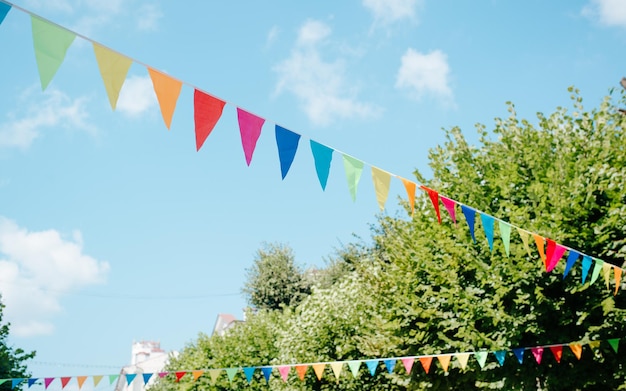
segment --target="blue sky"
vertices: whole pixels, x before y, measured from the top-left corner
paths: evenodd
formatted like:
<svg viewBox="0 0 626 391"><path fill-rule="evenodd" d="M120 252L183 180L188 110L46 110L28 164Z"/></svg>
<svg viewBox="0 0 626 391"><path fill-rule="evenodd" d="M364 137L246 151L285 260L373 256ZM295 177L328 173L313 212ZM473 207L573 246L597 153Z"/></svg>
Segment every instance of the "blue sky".
<svg viewBox="0 0 626 391"><path fill-rule="evenodd" d="M550 113L558 106L569 106L568 85L578 87L588 108L596 106L625 73L626 3L617 0L485 2L386 0L292 2L287 0L208 2L174 2L143 0L21 0L14 3L134 59L115 112L111 110L89 40L77 37L48 89L41 91L34 54L29 14L13 8L0 27L1 77L0 110L0 287L15 346L37 350L37 358L30 368L35 377L110 374L129 362L132 340L159 340L166 350L180 349L200 332L211 332L217 313L226 312L240 317L246 301L240 294L246 271L263 242L289 243L303 267L324 266L324 258L356 235L366 239L379 211L369 172L370 165L410 179L415 168L427 173L428 150L445 141L441 129L459 125L474 142L476 122L491 126L494 118L507 116L505 101L514 101L520 117L534 121L536 112ZM366 162L355 203L350 197L340 156L335 153L326 192L318 183L308 143L312 139ZM193 85L228 102L222 117L200 151L195 150L193 115ZM144 64L185 81L169 131L165 127ZM267 119L250 166L245 166L235 109L240 107ZM295 160L286 178L282 181L273 129L276 123L303 136ZM398 214L397 199L406 197L401 182L393 179L385 213ZM455 199L463 202L463 194L450 194Z"/></svg>

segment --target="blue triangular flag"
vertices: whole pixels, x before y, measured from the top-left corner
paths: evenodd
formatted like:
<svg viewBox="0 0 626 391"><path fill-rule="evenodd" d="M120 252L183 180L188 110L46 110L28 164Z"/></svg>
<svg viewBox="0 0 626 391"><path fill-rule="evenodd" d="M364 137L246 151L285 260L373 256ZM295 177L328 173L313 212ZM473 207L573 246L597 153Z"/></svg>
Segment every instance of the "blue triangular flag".
<svg viewBox="0 0 626 391"><path fill-rule="evenodd" d="M494 219L492 216L484 214L485 213L480 213L480 216L483 227L490 249L491 250L493 250L494 224Z"/></svg>
<svg viewBox="0 0 626 391"><path fill-rule="evenodd" d="M272 370L274 368L270 367L261 367L261 370L266 381L268 383L271 376Z"/></svg>
<svg viewBox="0 0 626 391"><path fill-rule="evenodd" d="M300 135L295 133L276 124L275 132L281 168L282 180L286 177L297 151Z"/></svg>
<svg viewBox="0 0 626 391"><path fill-rule="evenodd" d="M584 284L587 276L592 264L592 259L589 255L584 255L582 261L582 284Z"/></svg>
<svg viewBox="0 0 626 391"><path fill-rule="evenodd" d="M494 351L493 353L500 365L501 366L503 365L505 360L506 352L505 350L501 350L499 351Z"/></svg>
<svg viewBox="0 0 626 391"><path fill-rule="evenodd" d="M310 145L311 149L314 159L315 163L315 167L319 181L324 191L326 187L330 169L333 151L333 149L317 142L310 140Z"/></svg>
<svg viewBox="0 0 626 391"><path fill-rule="evenodd" d="M24 378L15 378L11 379L12 383L11 388L12 386L12 389L19 385L19 384L23 382Z"/></svg>
<svg viewBox="0 0 626 391"><path fill-rule="evenodd" d="M11 5L5 3L0 1L0 24L1 24L10 10L11 9Z"/></svg>
<svg viewBox="0 0 626 391"><path fill-rule="evenodd" d="M525 348L515 348L517 349L512 349L514 353L520 364L522 364L523 363Z"/></svg>
<svg viewBox="0 0 626 391"><path fill-rule="evenodd" d="M475 244L475 241L476 243L474 231L475 217L475 210L467 206L461 204L461 208L467 222L470 232L472 238Z"/></svg>
<svg viewBox="0 0 626 391"><path fill-rule="evenodd" d="M145 373L142 375L143 377L144 384L148 384L148 383L151 378L153 374L151 373Z"/></svg>
<svg viewBox="0 0 626 391"><path fill-rule="evenodd" d="M566 263L565 269L563 274L563 278L564 280L580 255L579 253L573 250L570 250L567 258Z"/></svg>
<svg viewBox="0 0 626 391"><path fill-rule="evenodd" d="M376 372L379 361L380 360L366 360L365 363L369 370L371 375L374 376Z"/></svg>
<svg viewBox="0 0 626 391"><path fill-rule="evenodd" d="M127 385L130 386L130 385L137 375L138 374L126 374Z"/></svg>
<svg viewBox="0 0 626 391"><path fill-rule="evenodd" d="M396 360L394 359L387 359L383 361L387 369L388 373L392 373L396 363Z"/></svg>
<svg viewBox="0 0 626 391"><path fill-rule="evenodd" d="M37 378L29 378L28 381L28 386L29 388L39 379ZM0 7L1 5L3 3L0 3Z"/></svg>
<svg viewBox="0 0 626 391"><path fill-rule="evenodd" d="M254 367L244 367L242 368L248 382L249 383L250 383L254 374L256 368Z"/></svg>

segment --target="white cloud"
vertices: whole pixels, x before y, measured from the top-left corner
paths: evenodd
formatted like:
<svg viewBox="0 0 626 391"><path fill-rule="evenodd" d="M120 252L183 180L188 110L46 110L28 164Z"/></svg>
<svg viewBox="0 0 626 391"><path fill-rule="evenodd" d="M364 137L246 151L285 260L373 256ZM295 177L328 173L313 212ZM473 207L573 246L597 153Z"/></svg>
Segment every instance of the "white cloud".
<svg viewBox="0 0 626 391"><path fill-rule="evenodd" d="M279 27L275 25L269 31L267 35L266 43L266 47L270 47L274 43L278 36L280 32L280 31Z"/></svg>
<svg viewBox="0 0 626 391"><path fill-rule="evenodd" d="M138 116L156 106L158 102L156 97L150 77L148 75L144 76L139 76L133 75L126 80L120 92L116 107L116 110L131 116Z"/></svg>
<svg viewBox="0 0 626 391"><path fill-rule="evenodd" d="M319 21L309 20L300 28L295 47L292 50L291 56L273 67L279 78L276 88L277 95L287 91L295 95L310 120L317 125L327 125L337 118L346 118L359 117L368 118L380 114L380 108L370 104L357 101L357 89L349 86L347 80L347 74L344 60L340 59L330 62L323 59L319 48L324 44L331 33L330 27Z"/></svg>
<svg viewBox="0 0 626 391"><path fill-rule="evenodd" d="M83 242L80 232L74 232L71 238L63 237L57 230L49 230L32 232L20 227L13 221L0 216L0 288L3 303L6 307L4 313L12 326L12 333L18 336L26 336L48 334L53 331L52 317L62 309L60 302L61 297L82 287L105 282L110 264L95 259L83 253Z"/></svg>
<svg viewBox="0 0 626 391"><path fill-rule="evenodd" d="M146 3L141 6L137 12L138 16L137 27L140 31L153 31L157 30L159 20L164 16L158 4L152 4Z"/></svg>
<svg viewBox="0 0 626 391"><path fill-rule="evenodd" d="M608 26L626 27L626 2L623 0L591 0L590 4L584 7L582 13L586 16L596 20L602 24Z"/></svg>
<svg viewBox="0 0 626 391"><path fill-rule="evenodd" d="M58 127L68 129L85 131L92 134L96 134L96 128L89 121L89 115L86 108L87 98L83 97L72 99L59 90L49 88L43 93L39 92L36 85L27 89L18 99L18 111L9 113L7 122L0 123L0 148L9 148L14 147L26 149L39 137L44 129Z"/></svg>
<svg viewBox="0 0 626 391"><path fill-rule="evenodd" d="M419 0L363 0L362 5L372 13L376 24L387 25L406 19L412 21L416 21L417 17L417 8L419 4Z"/></svg>
<svg viewBox="0 0 626 391"><path fill-rule="evenodd" d="M447 60L447 56L442 52L438 50L432 51L427 54L421 53L409 48L401 58L401 65L398 71L395 86L402 89L408 89L414 97L418 99L426 95L430 95L440 100L444 103L449 104L453 104L453 94L449 82L450 70Z"/></svg>

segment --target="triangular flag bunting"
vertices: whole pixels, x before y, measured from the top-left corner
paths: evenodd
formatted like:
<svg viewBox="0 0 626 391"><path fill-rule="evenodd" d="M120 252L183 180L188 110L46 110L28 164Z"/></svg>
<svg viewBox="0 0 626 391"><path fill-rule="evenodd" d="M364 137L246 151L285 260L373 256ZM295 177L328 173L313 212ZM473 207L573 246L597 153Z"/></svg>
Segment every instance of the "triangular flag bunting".
<svg viewBox="0 0 626 391"><path fill-rule="evenodd" d="M437 356L437 358L444 371L444 372L448 372L448 369L450 361L452 356L448 354L449 355L441 355Z"/></svg>
<svg viewBox="0 0 626 391"><path fill-rule="evenodd" d="M500 234L502 240L506 255L509 256L510 254L510 241L511 225L501 220L498 220Z"/></svg>
<svg viewBox="0 0 626 391"><path fill-rule="evenodd" d="M177 371L179 372L175 372L176 383L177 382L178 382L188 373L185 371Z"/></svg>
<svg viewBox="0 0 626 391"><path fill-rule="evenodd" d="M54 377L50 377L48 378L44 378L44 386L46 390L48 387L52 382L55 378ZM97 386L97 384L94 380L94 386Z"/></svg>
<svg viewBox="0 0 626 391"><path fill-rule="evenodd" d="M308 365L297 365L295 368L299 378L301 379L299 380L304 380L304 378L308 368Z"/></svg>
<svg viewBox="0 0 626 391"><path fill-rule="evenodd" d="M396 363L396 359L387 359L382 361L384 362L384 363L388 373L392 373L394 369Z"/></svg>
<svg viewBox="0 0 626 391"><path fill-rule="evenodd" d="M540 364L542 360L542 357L544 348L542 347L535 347L530 349L538 365L539 364Z"/></svg>
<svg viewBox="0 0 626 391"><path fill-rule="evenodd" d="M222 371L221 369L209 369L208 371L210 376L211 382L211 384L215 384L215 383L219 377Z"/></svg>
<svg viewBox="0 0 626 391"><path fill-rule="evenodd" d="M247 165L249 166L258 140L260 136L265 119L257 116L241 109L237 107L238 120L242 144Z"/></svg>
<svg viewBox="0 0 626 391"><path fill-rule="evenodd" d="M353 201L356 201L357 190L364 164L363 162L357 159L343 153L343 162L349 189Z"/></svg>
<svg viewBox="0 0 626 391"><path fill-rule="evenodd" d="M67 30L57 26L31 14L31 20L34 50L40 78L42 90L45 90L57 71L64 59L67 51L75 38L75 34Z"/></svg>
<svg viewBox="0 0 626 391"><path fill-rule="evenodd" d="M312 140L310 140L310 147L314 158L315 166L316 171L318 179L323 190L325 190L330 170L331 163L332 159L333 149Z"/></svg>
<svg viewBox="0 0 626 391"><path fill-rule="evenodd" d="M288 377L291 366L279 366L278 369L280 375L284 382L287 382Z"/></svg>
<svg viewBox="0 0 626 391"><path fill-rule="evenodd" d="M563 346L559 345L560 346L551 346L550 349L553 354L554 358L556 359L557 363L560 363L562 356L562 352Z"/></svg>
<svg viewBox="0 0 626 391"><path fill-rule="evenodd" d="M545 239L541 236L537 234L533 234L533 237L535 241L540 257L545 267L546 266L547 267L545 251Z"/></svg>
<svg viewBox="0 0 626 391"><path fill-rule="evenodd" d="M616 353L618 353L619 342L619 338L614 338L616 339L608 339L607 341L612 348L615 352Z"/></svg>
<svg viewBox="0 0 626 391"><path fill-rule="evenodd" d="M169 374L169 372L158 372L158 374L159 378L163 378Z"/></svg>
<svg viewBox="0 0 626 391"><path fill-rule="evenodd" d="M612 265L607 263L604 263L602 266L602 271L605 282L607 289L609 288L610 272L612 268Z"/></svg>
<svg viewBox="0 0 626 391"><path fill-rule="evenodd" d="M153 374L151 373L144 373L142 374L144 385L147 385L151 378Z"/></svg>
<svg viewBox="0 0 626 391"><path fill-rule="evenodd" d="M329 364L334 374L336 379L339 380L342 370L343 366L343 362L333 362Z"/></svg>
<svg viewBox="0 0 626 391"><path fill-rule="evenodd" d="M239 369L240 368L226 368L224 369L230 382L233 380Z"/></svg>
<svg viewBox="0 0 626 391"><path fill-rule="evenodd" d="M135 374L126 374L126 379L128 387L133 381L137 375Z"/></svg>
<svg viewBox="0 0 626 391"><path fill-rule="evenodd" d="M590 285L594 283L597 279L599 275L601 270L603 269L604 261L598 259L594 259L595 261L595 265L592 274Z"/></svg>
<svg viewBox="0 0 626 391"><path fill-rule="evenodd" d="M254 367L243 367L243 371L245 375L246 379L248 383L251 383L252 379L253 376L256 368Z"/></svg>
<svg viewBox="0 0 626 391"><path fill-rule="evenodd" d="M119 377L120 376L116 374L114 375L110 375L108 376L109 380L109 384L112 385Z"/></svg>
<svg viewBox="0 0 626 391"><path fill-rule="evenodd" d="M203 144L214 128L221 116L225 105L225 102L196 89L194 91L194 118L196 142L197 151L199 151Z"/></svg>
<svg viewBox="0 0 626 391"><path fill-rule="evenodd" d="M547 272L551 272L556 266L566 251L565 247L549 239L548 240L548 247L550 247L550 242L554 243L553 248L549 256L547 256L546 269Z"/></svg>
<svg viewBox="0 0 626 391"><path fill-rule="evenodd" d="M406 190L409 203L411 210L411 214L413 214L414 210L415 203L416 183L413 182L403 178L400 178L402 181Z"/></svg>
<svg viewBox="0 0 626 391"><path fill-rule="evenodd" d="M273 368L271 367L261 367L261 371L266 381L266 383L269 383L269 380L271 376Z"/></svg>
<svg viewBox="0 0 626 391"><path fill-rule="evenodd" d="M102 79L104 83L110 104L113 110L115 110L120 91L126 79L127 74L132 64L132 60L112 50L93 42L93 47L96 58Z"/></svg>
<svg viewBox="0 0 626 391"><path fill-rule="evenodd" d="M518 360L518 361L521 365L523 363L525 348L514 348L516 349L512 349L514 354Z"/></svg>
<svg viewBox="0 0 626 391"><path fill-rule="evenodd" d="M459 365L463 371L466 367L470 356L470 353L458 353L454 355L457 358Z"/></svg>
<svg viewBox="0 0 626 391"><path fill-rule="evenodd" d="M432 361L433 356L428 356L426 357L420 357L419 359L425 372L428 374Z"/></svg>
<svg viewBox="0 0 626 391"><path fill-rule="evenodd" d="M582 284L584 284L587 276L592 264L592 259L589 255L584 255L582 261Z"/></svg>
<svg viewBox="0 0 626 391"><path fill-rule="evenodd" d="M83 385L87 378L87 376L77 376L77 382L79 390L81 389Z"/></svg>
<svg viewBox="0 0 626 391"><path fill-rule="evenodd" d="M579 361L580 360L582 353L582 345L577 343L573 343L569 344L570 349Z"/></svg>
<svg viewBox="0 0 626 391"><path fill-rule="evenodd" d="M444 206L454 223L456 225L457 221L456 220L456 209L455 211L456 202L453 200L443 196L439 196L440 199Z"/></svg>
<svg viewBox="0 0 626 391"><path fill-rule="evenodd" d="M35 384L38 379L39 378L28 378L28 388L29 388L34 384ZM1 11L1 7L3 3L0 3L0 9Z"/></svg>
<svg viewBox="0 0 626 391"><path fill-rule="evenodd" d="M402 362L407 374L410 374L414 363L414 358L410 357L411 358L405 358L401 359Z"/></svg>
<svg viewBox="0 0 626 391"><path fill-rule="evenodd" d="M480 212L480 216L483 228L489 245L490 250L493 250L494 230L494 218L491 216Z"/></svg>
<svg viewBox="0 0 626 391"><path fill-rule="evenodd" d="M614 272L615 288L614 295L616 295L620 287L621 282L622 270L621 268L614 266L613 267Z"/></svg>
<svg viewBox="0 0 626 391"><path fill-rule="evenodd" d="M359 361L349 361L347 364L353 376L353 378L356 378L358 376L361 364L361 362Z"/></svg>
<svg viewBox="0 0 626 391"><path fill-rule="evenodd" d="M525 248L527 252L529 257L531 257L531 254L529 244L529 233L519 228L517 228L517 230L524 245L524 249Z"/></svg>
<svg viewBox="0 0 626 391"><path fill-rule="evenodd" d="M379 360L368 360L364 362L369 370L371 376L374 376L376 372L378 366Z"/></svg>
<svg viewBox="0 0 626 391"><path fill-rule="evenodd" d="M469 228L470 234L474 243L476 242L474 229L475 221L475 210L467 206L463 205L461 205L461 209L463 214L464 215Z"/></svg>
<svg viewBox="0 0 626 391"><path fill-rule="evenodd" d="M193 371L192 372L192 376L194 381L198 380L199 377L203 375L204 371L202 370L195 370Z"/></svg>
<svg viewBox="0 0 626 391"><path fill-rule="evenodd" d="M505 360L506 356L506 352L505 350L502 350L498 351L494 351L493 353L497 360L500 366L504 365Z"/></svg>
<svg viewBox="0 0 626 391"><path fill-rule="evenodd" d="M421 188L427 192L435 210L438 222L441 223L441 219L439 203L439 195L436 191L429 188L425 186L420 186L420 189Z"/></svg>
<svg viewBox="0 0 626 391"><path fill-rule="evenodd" d="M480 351L482 352L476 352L475 351L474 356L478 363L481 368L483 368L485 365L488 354L488 352L484 351Z"/></svg>
<svg viewBox="0 0 626 391"><path fill-rule="evenodd" d="M300 135L278 125L275 125L275 136L278 150L282 179L285 178L292 164L296 154L300 137Z"/></svg>
<svg viewBox="0 0 626 391"><path fill-rule="evenodd" d="M577 252L573 250L570 250L567 258L566 263L565 269L563 275L563 279L565 279L571 269L580 256L580 253Z"/></svg>
<svg viewBox="0 0 626 391"><path fill-rule="evenodd" d="M21 383L26 379L23 378L15 378L11 379L12 383L11 387L14 389Z"/></svg>
<svg viewBox="0 0 626 391"><path fill-rule="evenodd" d="M311 365L318 380L320 380L322 379L325 367L326 364L322 363L317 363L319 364L313 364Z"/></svg>
<svg viewBox="0 0 626 391"><path fill-rule="evenodd" d="M371 169L373 182L375 190L377 200L380 210L383 211L385 207L386 199L387 201L390 186L391 176L389 173L376 167L372 166Z"/></svg>
<svg viewBox="0 0 626 391"><path fill-rule="evenodd" d="M0 2L0 23L1 25L3 21L10 10L11 9L11 5L8 4L3 2Z"/></svg>
<svg viewBox="0 0 626 391"><path fill-rule="evenodd" d="M161 114L167 128L168 130L171 126L171 122L182 87L182 82L170 76L151 68L147 67L160 108Z"/></svg>
<svg viewBox="0 0 626 391"><path fill-rule="evenodd" d="M101 380L102 380L103 376L104 375L96 375L92 377L94 378L93 379L94 387L97 387Z"/></svg>

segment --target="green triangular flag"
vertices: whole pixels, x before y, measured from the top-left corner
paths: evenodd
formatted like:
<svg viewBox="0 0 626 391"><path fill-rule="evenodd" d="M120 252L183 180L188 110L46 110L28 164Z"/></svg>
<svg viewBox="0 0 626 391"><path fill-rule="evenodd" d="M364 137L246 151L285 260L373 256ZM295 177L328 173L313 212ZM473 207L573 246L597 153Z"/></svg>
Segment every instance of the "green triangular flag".
<svg viewBox="0 0 626 391"><path fill-rule="evenodd" d="M595 262L595 264L592 275L590 283L591 286L597 279L601 270L602 270L604 263L604 261L597 259L594 258Z"/></svg>
<svg viewBox="0 0 626 391"><path fill-rule="evenodd" d="M237 373L239 369L240 368L228 368L224 369L228 377L229 381L233 382L232 381Z"/></svg>
<svg viewBox="0 0 626 391"><path fill-rule="evenodd" d="M349 188L353 201L356 201L357 188L361 175L364 166L363 162L357 159L343 153L343 161Z"/></svg>
<svg viewBox="0 0 626 391"><path fill-rule="evenodd" d="M41 19L31 14L31 19L33 42L35 53L42 89L45 90L57 71L64 59L67 51L75 38L75 34L67 30Z"/></svg>
<svg viewBox="0 0 626 391"><path fill-rule="evenodd" d="M506 255L509 256L510 252L510 240L511 226L507 223L501 220L498 220L499 225L499 229L505 250Z"/></svg>
<svg viewBox="0 0 626 391"><path fill-rule="evenodd" d="M109 380L110 384L112 384L118 379L119 375L115 374L117 375L109 375Z"/></svg>
<svg viewBox="0 0 626 391"><path fill-rule="evenodd" d="M350 361L347 363L350 370L353 375L353 376L355 379L358 375L361 364L361 362L359 361Z"/></svg>
<svg viewBox="0 0 626 391"><path fill-rule="evenodd" d="M616 353L618 353L619 342L619 338L614 338L616 339L611 339L607 340L607 341Z"/></svg>
<svg viewBox="0 0 626 391"><path fill-rule="evenodd" d="M484 351L480 352L475 352L474 355L481 368L483 368L486 362L487 356L488 356L488 352Z"/></svg>

